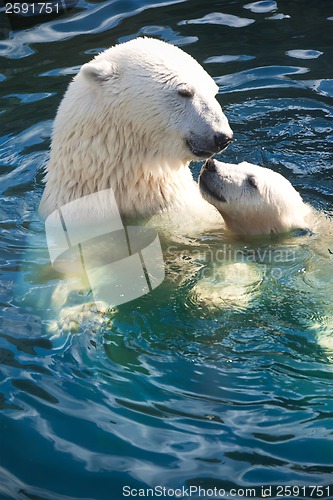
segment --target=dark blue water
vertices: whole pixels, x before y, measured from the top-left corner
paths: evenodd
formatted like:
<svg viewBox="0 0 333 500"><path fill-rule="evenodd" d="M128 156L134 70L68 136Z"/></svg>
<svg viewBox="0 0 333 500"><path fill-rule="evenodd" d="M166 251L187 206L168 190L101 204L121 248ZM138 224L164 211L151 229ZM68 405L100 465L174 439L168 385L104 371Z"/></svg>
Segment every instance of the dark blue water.
<svg viewBox="0 0 333 500"><path fill-rule="evenodd" d="M198 254L187 276L172 286L172 278L149 295L120 307L110 322L95 331L83 325L79 333L50 338L46 297L58 278L42 272L47 261L43 247L42 226L34 213L42 192L42 168L47 159L53 117L64 91L79 67L103 48L139 35L150 35L180 46L202 64L220 86L219 98L238 140L220 157L229 162L251 161L285 174L307 201L324 215L332 213L333 191L332 149L333 85L333 7L330 1L184 1L133 1L79 2L64 15L12 31L8 23L0 43L1 66L0 275L0 498L119 500L131 488L165 487L172 490L194 487L206 489L206 499L216 487L234 498L254 497L262 498L264 491L272 498L333 498L333 449L332 350L326 347L333 333L331 235L324 235L314 250L311 236L290 238L286 241L237 243L231 249L256 253L255 266L244 299L231 300L222 307L202 301L196 287L201 269L212 269L206 253ZM192 249L184 244L168 273L179 277ZM208 249L220 250L219 234L204 239ZM277 260L281 252L292 252L293 259ZM201 164L191 166L197 176Z"/></svg>

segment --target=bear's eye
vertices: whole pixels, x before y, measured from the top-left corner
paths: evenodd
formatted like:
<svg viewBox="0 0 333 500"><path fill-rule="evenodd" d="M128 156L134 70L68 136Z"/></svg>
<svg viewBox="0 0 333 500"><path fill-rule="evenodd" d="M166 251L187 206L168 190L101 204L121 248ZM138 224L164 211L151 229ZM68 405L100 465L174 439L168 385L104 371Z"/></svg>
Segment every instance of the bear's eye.
<svg viewBox="0 0 333 500"><path fill-rule="evenodd" d="M193 97L194 93L193 91L187 88L181 88L177 90L178 94L179 95L183 97L189 98Z"/></svg>
<svg viewBox="0 0 333 500"><path fill-rule="evenodd" d="M253 175L249 175L247 178L247 183L252 187L256 189L258 188L258 185L256 179Z"/></svg>

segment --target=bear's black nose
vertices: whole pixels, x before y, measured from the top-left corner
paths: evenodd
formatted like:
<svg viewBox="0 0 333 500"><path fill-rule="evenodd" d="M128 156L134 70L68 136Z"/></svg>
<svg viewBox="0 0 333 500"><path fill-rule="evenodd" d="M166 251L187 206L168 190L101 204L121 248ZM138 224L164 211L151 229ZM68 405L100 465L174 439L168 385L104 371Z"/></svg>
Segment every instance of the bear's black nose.
<svg viewBox="0 0 333 500"><path fill-rule="evenodd" d="M217 149L217 151L221 151L225 149L228 145L230 143L233 141L233 134L232 131L230 135L226 135L222 133L221 133L214 135L214 142Z"/></svg>
<svg viewBox="0 0 333 500"><path fill-rule="evenodd" d="M215 164L215 160L211 158L208 158L205 163L204 168L208 170L209 171L214 172L216 169Z"/></svg>

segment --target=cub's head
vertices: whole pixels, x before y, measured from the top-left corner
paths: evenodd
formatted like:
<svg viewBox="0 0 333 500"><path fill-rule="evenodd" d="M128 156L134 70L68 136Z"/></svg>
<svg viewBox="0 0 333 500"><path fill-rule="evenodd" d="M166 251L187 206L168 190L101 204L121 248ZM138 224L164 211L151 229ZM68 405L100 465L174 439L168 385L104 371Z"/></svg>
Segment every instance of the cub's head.
<svg viewBox="0 0 333 500"><path fill-rule="evenodd" d="M237 165L222 163L212 159L208 159L201 170L199 181L200 190L203 197L210 203L215 206L222 216L228 229L237 234L264 234L288 232L293 229L307 227L305 217L312 211L303 201L301 197L286 178L272 170L244 162Z"/></svg>

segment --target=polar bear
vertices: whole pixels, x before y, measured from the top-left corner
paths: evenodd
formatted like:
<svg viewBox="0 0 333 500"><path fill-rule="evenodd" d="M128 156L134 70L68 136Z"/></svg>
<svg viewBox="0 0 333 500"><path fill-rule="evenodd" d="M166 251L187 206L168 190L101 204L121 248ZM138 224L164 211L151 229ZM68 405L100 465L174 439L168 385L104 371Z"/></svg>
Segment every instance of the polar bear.
<svg viewBox="0 0 333 500"><path fill-rule="evenodd" d="M215 207L223 217L227 229L236 234L248 235L280 233L287 233L294 229L308 229L314 222L314 212L310 206L303 202L302 198L289 181L280 174L270 169L244 162L237 164L222 163L210 158L206 162L202 168L199 179L199 185L202 196Z"/></svg>
<svg viewBox="0 0 333 500"><path fill-rule="evenodd" d="M226 241L231 238L287 233L295 229L306 230L312 225L314 212L310 206L304 203L301 197L288 180L280 174L267 168L245 162L238 164L228 164L209 158L202 167L199 178L199 186L202 196L217 209L222 216L229 239L225 237ZM214 307L247 307L250 302L259 291L259 287L253 285L260 282L262 278L263 267L257 266L255 262L243 261L241 255L241 261L234 260L218 264L214 269L213 275L200 280L194 288L194 292L199 300Z"/></svg>
<svg viewBox="0 0 333 500"><path fill-rule="evenodd" d="M219 88L195 59L176 47L153 38L139 38L109 48L84 65L71 83L59 107L55 120L49 161L46 167L46 187L40 204L39 213L45 218L56 209L69 202L98 191L112 188L121 214L124 218L145 218L161 212L174 209L179 212L200 214L200 218L215 216L208 203L203 200L188 168L189 162L194 159L204 159L226 148L233 138L233 133L223 112L215 97Z"/></svg>
<svg viewBox="0 0 333 500"><path fill-rule="evenodd" d="M214 81L194 59L179 48L153 38L140 38L109 48L83 66L70 84L56 115L52 137L50 157L46 167L46 185L39 209L40 215L45 219L72 202L88 198L91 194L112 192L124 226L141 223L153 218L152 225L182 236L185 229L199 231L198 223L209 226L219 222L215 209L203 199L188 167L191 160L205 159L226 148L233 138L233 133L223 112L216 99L218 88ZM52 301L60 310L61 323L79 323L84 311L89 315L92 304L71 308L65 306L71 289L85 289L85 283L67 278L57 286ZM71 215L79 226L82 218L88 235L97 222L96 217L108 210L109 199L103 207L91 206L90 215L81 213L79 209ZM99 304L99 310L105 310L108 304Z"/></svg>
<svg viewBox="0 0 333 500"><path fill-rule="evenodd" d="M226 164L210 158L203 166L199 178L199 187L204 198L214 206L222 216L225 224L224 245L220 240L219 246L224 247L225 259L217 259L208 277L204 277L196 283L192 290L192 295L199 304L204 303L205 307L221 309L246 309L261 296L263 290L274 282L274 288L281 287L280 301L284 295L296 297L305 293L310 308L315 306L316 313L300 319L306 329L314 332L318 344L326 351L333 353L333 311L330 299L333 287L332 276L332 226L331 219L305 203L289 181L280 174L269 169L245 162L236 165ZM232 247L225 243L242 241L247 243L242 248L231 251ZM281 234L280 238L270 236ZM301 301L300 308L305 305Z"/></svg>

